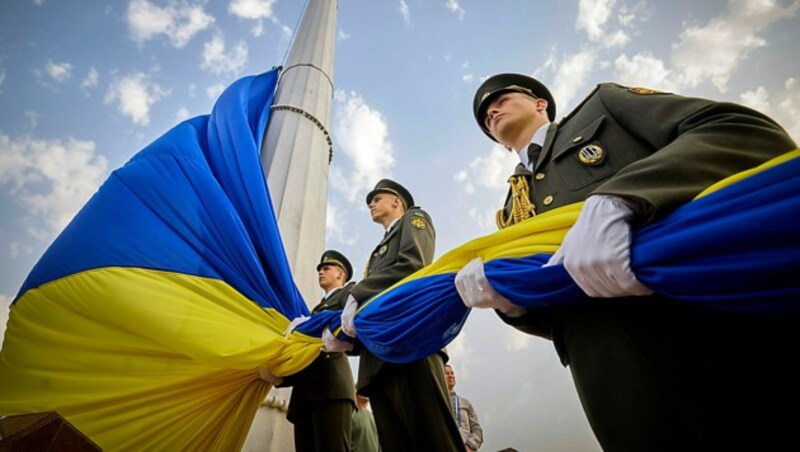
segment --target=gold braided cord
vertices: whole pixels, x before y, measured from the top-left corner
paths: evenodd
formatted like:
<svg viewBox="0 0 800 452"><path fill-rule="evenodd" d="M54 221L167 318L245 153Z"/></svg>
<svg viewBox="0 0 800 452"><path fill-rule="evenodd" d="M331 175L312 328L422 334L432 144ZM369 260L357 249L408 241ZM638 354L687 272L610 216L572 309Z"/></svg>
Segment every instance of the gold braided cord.
<svg viewBox="0 0 800 452"><path fill-rule="evenodd" d="M496 222L499 229L503 229L535 216L535 206L531 203L529 195L529 185L527 179L523 174L516 176L511 176L508 180L512 192L511 197L512 205L510 215L506 217L504 208L498 210L496 214Z"/></svg>

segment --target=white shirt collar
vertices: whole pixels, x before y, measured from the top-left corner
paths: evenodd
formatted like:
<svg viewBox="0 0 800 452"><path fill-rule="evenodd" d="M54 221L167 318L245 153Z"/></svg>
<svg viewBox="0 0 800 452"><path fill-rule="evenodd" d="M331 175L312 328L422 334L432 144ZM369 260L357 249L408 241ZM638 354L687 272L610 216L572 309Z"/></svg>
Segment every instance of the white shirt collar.
<svg viewBox="0 0 800 452"><path fill-rule="evenodd" d="M530 143L535 143L543 146L547 131L549 127L550 123L545 123L537 129L532 138ZM521 149L515 150L519 158L522 165L526 168L530 168L534 162L529 162L528 160L527 149L528 145L527 145Z"/></svg>
<svg viewBox="0 0 800 452"><path fill-rule="evenodd" d="M334 292L341 288L342 287L336 287L332 289L324 294L323 299L324 300L328 299L332 294Z"/></svg>
<svg viewBox="0 0 800 452"><path fill-rule="evenodd" d="M385 231L388 233L391 229L402 217L403 216L396 218L385 228Z"/></svg>

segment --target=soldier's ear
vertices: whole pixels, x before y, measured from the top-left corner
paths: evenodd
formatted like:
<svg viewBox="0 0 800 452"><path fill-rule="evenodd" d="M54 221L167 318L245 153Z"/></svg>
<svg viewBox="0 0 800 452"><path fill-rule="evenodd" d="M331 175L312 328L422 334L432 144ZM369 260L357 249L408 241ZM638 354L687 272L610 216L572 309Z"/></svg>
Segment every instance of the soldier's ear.
<svg viewBox="0 0 800 452"><path fill-rule="evenodd" d="M546 110L548 106L548 101L545 99L541 98L537 98L536 101L536 106L538 111L546 111Z"/></svg>

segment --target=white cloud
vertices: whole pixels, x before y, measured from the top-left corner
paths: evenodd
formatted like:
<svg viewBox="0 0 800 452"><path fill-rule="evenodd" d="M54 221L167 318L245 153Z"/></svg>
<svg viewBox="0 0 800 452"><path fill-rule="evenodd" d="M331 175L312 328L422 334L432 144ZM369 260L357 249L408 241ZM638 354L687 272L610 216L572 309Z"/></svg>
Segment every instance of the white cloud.
<svg viewBox="0 0 800 452"><path fill-rule="evenodd" d="M406 26L410 26L411 24L410 10L408 5L405 0L400 0L400 4L398 9L403 17L404 22Z"/></svg>
<svg viewBox="0 0 800 452"><path fill-rule="evenodd" d="M202 68L208 72L218 75L226 73L236 74L246 65L248 58L248 46L244 41L240 41L231 49L226 49L225 39L221 35L216 35L209 41L204 44Z"/></svg>
<svg viewBox="0 0 800 452"><path fill-rule="evenodd" d="M71 219L80 208L96 190L107 175L107 160L95 152L95 142L71 139L62 140L48 140L27 136L16 138L0 133L0 161L4 161L0 168L0 185L9 196L24 207L32 216L31 224L35 225L28 228L28 233L41 240L51 240Z"/></svg>
<svg viewBox="0 0 800 452"><path fill-rule="evenodd" d="M5 72L1 67L0 70L0 93L3 93L2 86L6 76Z"/></svg>
<svg viewBox="0 0 800 452"><path fill-rule="evenodd" d="M642 52L630 58L626 55L621 55L614 61L614 65L617 75L616 79L622 84L633 86L641 86L666 91L675 91L679 88L675 82L675 78L670 70L666 68L664 62L654 56L648 52Z"/></svg>
<svg viewBox="0 0 800 452"><path fill-rule="evenodd" d="M336 204L328 203L326 213L326 236L329 240L332 239L346 246L352 246L358 243L360 237L358 233L354 233L354 229L349 227L347 220L349 210L344 210Z"/></svg>
<svg viewBox="0 0 800 452"><path fill-rule="evenodd" d="M765 87L760 86L754 90L748 91L740 95L740 99L742 103L766 114L776 120L783 126L796 142L800 142L800 81L795 78L788 78L784 84L783 88L783 92L778 92L776 98L782 99L773 104L770 100L771 94Z"/></svg>
<svg viewBox="0 0 800 452"><path fill-rule="evenodd" d="M83 89L87 89L93 87L97 85L99 81L99 74L97 70L92 66L89 71L81 83L80 87Z"/></svg>
<svg viewBox="0 0 800 452"><path fill-rule="evenodd" d="M520 162L516 153L506 150L503 146L494 143L488 152L477 156L464 168L460 169L453 174L453 181L460 187L458 191L469 197L467 213L472 220L482 229L488 231L496 229L495 220L495 212L502 204L506 192L508 188L507 179L513 172L515 166Z"/></svg>
<svg viewBox="0 0 800 452"><path fill-rule="evenodd" d="M447 0L446 5L447 8L458 16L459 20L463 20L465 16L465 11L459 4L458 0Z"/></svg>
<svg viewBox="0 0 800 452"><path fill-rule="evenodd" d="M264 31L264 26L263 21L260 20L259 19L253 27L251 32L254 37L259 37L263 35Z"/></svg>
<svg viewBox="0 0 800 452"><path fill-rule="evenodd" d="M771 107L768 98L769 96L767 90L763 86L759 86L756 90L744 92L740 95L740 99L743 104L760 111L767 112L771 110Z"/></svg>
<svg viewBox="0 0 800 452"><path fill-rule="evenodd" d="M14 258L15 258L21 255L23 246L20 242L11 242L8 247L9 253L9 257Z"/></svg>
<svg viewBox="0 0 800 452"><path fill-rule="evenodd" d="M247 19L260 19L264 18L271 19L275 19L274 13L272 8L276 0L232 0L228 7L228 12L236 16Z"/></svg>
<svg viewBox="0 0 800 452"><path fill-rule="evenodd" d="M630 38L627 33L621 30L611 31L606 31L606 26L611 18L616 0L580 0L579 5L579 13L576 22L576 29L585 31L590 41L599 43L606 48L623 46L629 42ZM627 9L623 6L620 13L616 17L621 26L631 26L635 14L629 13Z"/></svg>
<svg viewBox="0 0 800 452"><path fill-rule="evenodd" d="M132 0L129 4L126 18L128 26L134 40L141 43L160 35L165 35L175 48L182 48L199 32L207 28L214 22L214 18L205 12L201 5L189 5L184 2L171 1L163 8L153 4L146 0Z"/></svg>
<svg viewBox="0 0 800 452"><path fill-rule="evenodd" d="M73 66L71 64L66 62L58 63L48 62L46 66L45 65L45 70L50 77L57 82L62 82L70 78Z"/></svg>
<svg viewBox="0 0 800 452"><path fill-rule="evenodd" d="M603 42L604 47L622 47L630 41L630 37L622 30L617 30L610 35L606 36Z"/></svg>
<svg viewBox="0 0 800 452"><path fill-rule="evenodd" d="M190 113L186 107L182 106L178 109L178 110L175 115L175 120L179 123L191 117Z"/></svg>
<svg viewBox="0 0 800 452"><path fill-rule="evenodd" d="M281 24L273 10L273 6L277 0L232 0L228 7L228 13L244 19L259 21L253 30L253 35L257 37L263 34L263 25L261 21L264 19L268 19L281 28L283 35L289 39L292 35L292 29Z"/></svg>
<svg viewBox="0 0 800 452"><path fill-rule="evenodd" d="M773 23L781 19L795 15L800 7L800 1L784 7L770 0L731 0L726 13L709 21L704 27L689 27L681 33L679 42L672 46L672 61L679 76L679 81L683 86L694 87L709 79L720 92L725 92L730 75L737 66L748 57L753 50L768 45L761 32Z"/></svg>
<svg viewBox="0 0 800 452"><path fill-rule="evenodd" d="M517 330L513 328L506 328L505 333L506 338L504 341L506 350L511 351L518 351L523 350L530 347L532 340L532 336L528 335Z"/></svg>
<svg viewBox="0 0 800 452"><path fill-rule="evenodd" d="M148 78L147 74L140 73L136 73L120 78L116 79L111 83L105 96L104 103L109 104L116 103L119 112L126 116L130 117L135 124L143 126L149 124L149 111L151 106L169 93Z"/></svg>
<svg viewBox="0 0 800 452"><path fill-rule="evenodd" d="M395 162L392 145L388 137L388 127L382 114L368 105L361 96L354 92L346 93L338 91L335 97L335 106L333 136L337 138L335 144L353 165L353 169L344 177L346 184L331 184L341 192L349 202L361 201L360 195L370 190L379 179L390 176L390 172Z"/></svg>
<svg viewBox="0 0 800 452"><path fill-rule="evenodd" d="M206 94L209 99L216 101L222 93L227 86L221 83L217 83L206 88Z"/></svg>
<svg viewBox="0 0 800 452"><path fill-rule="evenodd" d="M38 6L42 6L46 1L47 0L32 0L34 4L36 4Z"/></svg>
<svg viewBox="0 0 800 452"><path fill-rule="evenodd" d="M576 26L580 30L585 30L591 41L597 41L606 36L603 27L610 18L615 0L580 0L578 7L579 11Z"/></svg>
<svg viewBox="0 0 800 452"><path fill-rule="evenodd" d="M587 78L592 72L596 58L595 52L589 50L584 50L567 58L560 66L554 79L556 82L551 90L551 92L556 101L557 107L557 115L561 112L566 113L565 107L569 105L577 93L579 93Z"/></svg>
<svg viewBox="0 0 800 452"><path fill-rule="evenodd" d="M342 41L346 40L351 37L350 36L350 35L340 28L337 34L337 40Z"/></svg>
<svg viewBox="0 0 800 452"><path fill-rule="evenodd" d="M35 130L38 124L39 114L34 111L30 110L26 110L23 114L29 125L29 129L31 132Z"/></svg>
<svg viewBox="0 0 800 452"><path fill-rule="evenodd" d="M506 180L513 171L514 166L519 163L519 158L513 151L509 151L499 144L494 144L488 154L478 156L471 162L466 170L460 170L455 176L465 184L465 189L469 189L470 185L474 184L475 186L499 192L504 192L508 186ZM462 173L466 171L466 178Z"/></svg>

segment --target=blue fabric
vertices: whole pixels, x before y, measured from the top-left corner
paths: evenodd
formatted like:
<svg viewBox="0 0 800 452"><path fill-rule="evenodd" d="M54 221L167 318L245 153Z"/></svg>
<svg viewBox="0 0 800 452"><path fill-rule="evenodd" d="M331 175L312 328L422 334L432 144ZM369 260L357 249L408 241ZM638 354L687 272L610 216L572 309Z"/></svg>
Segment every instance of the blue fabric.
<svg viewBox="0 0 800 452"><path fill-rule="evenodd" d="M221 96L210 115L199 116L181 123L138 153L123 167L115 171L50 247L28 276L18 295L47 282L81 271L109 266L132 267L162 270L223 280L261 306L275 308L289 318L309 313L292 279L261 165L259 153L278 77L276 69L257 76L245 77L232 84Z"/></svg>
<svg viewBox="0 0 800 452"><path fill-rule="evenodd" d="M682 206L664 219L634 232L632 247L632 266L639 279L658 293L679 301L714 309L800 319L800 235L796 232L800 219L800 158L793 158ZM411 362L436 352L456 337L470 313L460 300L454 285L455 274L451 270L421 277L411 276L403 283L370 299L354 319L359 340L378 357L391 362ZM537 254L518 258L493 259L485 262L485 272L491 284L501 294L516 304L532 310L593 302L572 280L562 265L542 267L550 259L550 254ZM464 265L474 254L467 257L459 256ZM453 251L439 260L453 259ZM342 332L338 337L347 340Z"/></svg>

